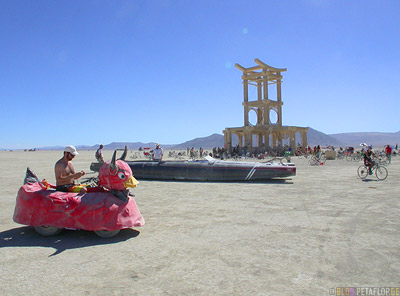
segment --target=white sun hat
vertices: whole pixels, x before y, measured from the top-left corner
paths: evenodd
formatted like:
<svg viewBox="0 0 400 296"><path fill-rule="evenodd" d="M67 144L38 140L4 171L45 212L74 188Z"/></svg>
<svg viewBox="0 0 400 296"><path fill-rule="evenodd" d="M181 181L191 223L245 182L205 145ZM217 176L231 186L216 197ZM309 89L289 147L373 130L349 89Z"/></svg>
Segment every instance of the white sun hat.
<svg viewBox="0 0 400 296"><path fill-rule="evenodd" d="M65 146L64 152L68 152L75 156L79 154L74 146L70 145L66 147Z"/></svg>

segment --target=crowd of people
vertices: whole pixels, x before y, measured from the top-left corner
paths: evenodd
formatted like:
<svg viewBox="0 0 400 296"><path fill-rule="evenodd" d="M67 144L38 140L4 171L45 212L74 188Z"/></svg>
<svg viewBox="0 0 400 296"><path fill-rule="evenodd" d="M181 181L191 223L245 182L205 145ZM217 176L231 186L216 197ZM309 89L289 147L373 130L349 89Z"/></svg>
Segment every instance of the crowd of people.
<svg viewBox="0 0 400 296"><path fill-rule="evenodd" d="M310 155L318 155L326 151L335 151L339 155L347 156L356 153L363 153L365 149L366 151L367 145L360 150L357 150L353 147L340 147L336 148L332 145L324 146L319 145L303 147L299 144L294 150L289 145L279 146L274 148L270 147L266 149L264 148L255 148L251 151L246 147L234 146L230 152L223 147L213 147L211 151L207 151L202 148L188 147L186 149L186 153L181 151L177 152L169 152L168 156L170 157L194 159L201 159L206 156L210 156L217 159L227 159L231 158L235 159L242 158L256 158L261 159L277 157L284 157ZM160 144L156 144L155 148L148 151L148 152L140 148L139 151L144 151L146 157L155 161L162 161L164 154L163 148L161 148ZM398 146L385 145L385 154L390 159L393 154L397 154ZM99 149L96 152L95 157L98 162L104 162L102 153L103 145L100 145Z"/></svg>
<svg viewBox="0 0 400 296"><path fill-rule="evenodd" d="M262 148L254 148L251 152L245 147L241 147L238 145L233 147L231 153L224 148L218 147L214 147L210 153L204 151L203 147L197 150L193 147L191 148L187 148L187 155L190 159L203 158L206 154L218 159L237 158L254 158L263 159L269 157L281 157L292 156L313 155L318 155L323 152L328 151L335 151L339 154L348 155L356 152L355 147L340 147L336 148L331 145L326 146L322 149L321 145L309 146L304 148L299 144L294 151L289 145L266 149ZM394 146L386 145L384 149L387 157L390 158L392 154L397 154L398 146ZM357 152L362 153L366 150L367 145Z"/></svg>
<svg viewBox="0 0 400 296"><path fill-rule="evenodd" d="M244 158L255 157L260 158L281 156L285 156L288 152L295 156L299 156L305 153L306 154L318 155L322 150L320 145L316 145L312 149L309 145L305 150L299 145L293 153L291 148L287 146L275 148L271 148L267 150L263 149L259 151L257 149L250 154L245 147L241 147L237 146L233 147L231 154L224 148L214 147L210 153L201 148L197 150L193 147L187 149L187 156L191 159L202 158L207 155L220 159L233 158L240 157ZM61 157L55 164L55 169L56 187L58 191L71 192L85 192L85 186L76 185L75 181L85 175L85 171L75 172L72 160L79 154L74 146L70 145L64 148L62 159ZM372 146L364 144L360 152L363 155L364 165L368 167L371 175L371 170L375 163L374 158L375 154L372 150ZM154 161L162 161L164 153L159 143L152 152L151 156ZM390 161L393 155L398 154L398 145L394 146L386 145L383 152ZM100 145L95 154L96 161L104 163L102 150L104 146ZM347 147L345 148L339 147L337 153L353 154L355 151L354 147ZM334 146L327 146L326 150L336 151Z"/></svg>

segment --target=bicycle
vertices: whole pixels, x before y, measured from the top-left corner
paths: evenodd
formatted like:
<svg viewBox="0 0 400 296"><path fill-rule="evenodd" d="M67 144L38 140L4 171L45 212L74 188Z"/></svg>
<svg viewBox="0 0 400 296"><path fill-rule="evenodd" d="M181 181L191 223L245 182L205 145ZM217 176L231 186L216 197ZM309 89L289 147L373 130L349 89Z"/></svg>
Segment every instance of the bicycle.
<svg viewBox="0 0 400 296"><path fill-rule="evenodd" d="M311 157L308 162L311 166L322 165L325 163L326 159L326 155L323 153L318 153L316 154L311 156Z"/></svg>
<svg viewBox="0 0 400 296"><path fill-rule="evenodd" d="M345 156L346 156L344 151L338 151L336 157L337 159L341 159L341 160L345 158Z"/></svg>
<svg viewBox="0 0 400 296"><path fill-rule="evenodd" d="M384 165L388 165L392 162L391 161L386 155L379 155L375 158L379 164Z"/></svg>
<svg viewBox="0 0 400 296"><path fill-rule="evenodd" d="M363 165L360 166L357 171L359 177L363 180L365 180L366 179L368 175L372 175L374 172L375 170L375 174L378 180L384 180L387 178L388 174L388 170L383 165L376 162L372 168L371 169L371 174L369 173L369 169L367 166Z"/></svg>
<svg viewBox="0 0 400 296"><path fill-rule="evenodd" d="M306 158L306 159L312 154L307 152L302 153L304 152L300 152L295 155L296 156L300 159L302 158Z"/></svg>
<svg viewBox="0 0 400 296"><path fill-rule="evenodd" d="M350 162L353 161L357 162L361 160L363 158L363 154L359 152L354 152L356 153L349 154L346 156L346 160Z"/></svg>

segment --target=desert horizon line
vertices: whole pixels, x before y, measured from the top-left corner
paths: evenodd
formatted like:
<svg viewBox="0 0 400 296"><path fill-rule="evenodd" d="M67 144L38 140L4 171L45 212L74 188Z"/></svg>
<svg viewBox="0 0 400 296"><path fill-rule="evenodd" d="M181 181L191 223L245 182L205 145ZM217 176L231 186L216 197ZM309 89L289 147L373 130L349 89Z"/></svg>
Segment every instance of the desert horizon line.
<svg viewBox="0 0 400 296"><path fill-rule="evenodd" d="M125 143L130 144L141 145L145 147L150 145L154 145L155 143L159 143L167 149L186 144L187 143L197 140L206 139L216 135L222 137L225 135L218 133L213 133L208 136L197 137L190 140L185 141L181 143L163 143L160 141L152 141L148 142L136 141L113 141L107 144L102 143L88 144L82 144L74 145L78 148L83 149L94 149L101 144L105 146L109 146L114 144L118 144ZM332 139L327 139L323 140L309 139L308 143L320 142L319 144L325 145L329 145L332 143L323 143L324 141L327 142L330 140L340 141L332 136L339 135L357 137L357 135L371 136L378 135L395 135L400 134L400 131L394 132L349 132L330 134L326 134L313 128L309 127L312 131L311 135L314 136L313 132L317 135L329 137L332 137ZM0 151L15 150L57 150L61 149L66 145L57 145L33 146L34 145L22 147L22 145L16 144L20 147L0 147ZM349 142L355 141L355 139L348 139ZM345 145L347 143L336 143L335 145L341 144ZM214 145L207 147L203 145L203 148L209 148ZM175 149L186 149L182 147L180 148L176 147ZM392 140L398 141L398 139L394 139ZM386 143L391 145L394 143ZM114 147L108 149L116 149Z"/></svg>

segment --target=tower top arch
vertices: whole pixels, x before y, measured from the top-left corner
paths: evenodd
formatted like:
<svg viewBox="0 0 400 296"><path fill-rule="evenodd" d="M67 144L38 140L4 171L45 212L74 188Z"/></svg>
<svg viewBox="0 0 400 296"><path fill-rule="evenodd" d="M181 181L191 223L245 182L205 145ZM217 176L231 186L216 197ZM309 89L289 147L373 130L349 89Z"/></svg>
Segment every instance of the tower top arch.
<svg viewBox="0 0 400 296"><path fill-rule="evenodd" d="M288 70L285 68L276 68L268 65L257 58L255 58L254 61L259 66L255 66L247 68L246 68L237 63L236 62L235 67L243 72L247 73L252 72L257 70L261 70L275 72L285 72Z"/></svg>

